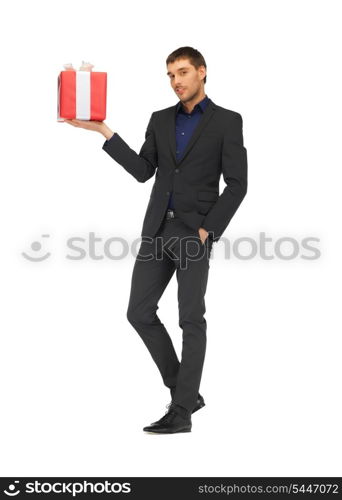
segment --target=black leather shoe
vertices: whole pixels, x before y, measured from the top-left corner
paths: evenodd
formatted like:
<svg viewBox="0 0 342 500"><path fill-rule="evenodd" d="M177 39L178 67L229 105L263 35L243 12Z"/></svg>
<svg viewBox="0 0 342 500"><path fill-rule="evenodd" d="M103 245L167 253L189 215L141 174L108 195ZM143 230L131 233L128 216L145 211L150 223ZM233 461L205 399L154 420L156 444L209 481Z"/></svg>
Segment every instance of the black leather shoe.
<svg viewBox="0 0 342 500"><path fill-rule="evenodd" d="M197 411L203 407L205 406L205 402L203 396L198 393L198 396L195 407L193 408L192 413L196 412ZM172 391L171 389L171 396L172 398L174 394L174 390ZM171 405L167 405L168 407Z"/></svg>
<svg viewBox="0 0 342 500"><path fill-rule="evenodd" d="M191 414L186 417L179 414L174 408L171 403L169 411L159 420L152 424L143 428L143 431L153 433L163 434L176 433L187 432L191 432L192 425L191 418Z"/></svg>
<svg viewBox="0 0 342 500"><path fill-rule="evenodd" d="M196 412L197 411L206 405L205 404L203 397L199 394L198 393L197 403L196 401L196 406L193 408L192 413Z"/></svg>

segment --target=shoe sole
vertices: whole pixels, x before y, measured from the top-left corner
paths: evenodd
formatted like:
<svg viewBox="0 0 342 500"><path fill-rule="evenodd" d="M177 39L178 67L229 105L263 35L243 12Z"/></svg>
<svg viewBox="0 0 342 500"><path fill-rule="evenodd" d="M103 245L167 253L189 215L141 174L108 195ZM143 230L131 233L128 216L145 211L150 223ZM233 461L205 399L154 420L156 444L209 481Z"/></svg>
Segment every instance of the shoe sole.
<svg viewBox="0 0 342 500"><path fill-rule="evenodd" d="M150 430L146 431L143 429L145 433L152 434L167 434L180 433L191 432L191 429L185 429L172 432L166 431L165 432L161 431L154 431Z"/></svg>

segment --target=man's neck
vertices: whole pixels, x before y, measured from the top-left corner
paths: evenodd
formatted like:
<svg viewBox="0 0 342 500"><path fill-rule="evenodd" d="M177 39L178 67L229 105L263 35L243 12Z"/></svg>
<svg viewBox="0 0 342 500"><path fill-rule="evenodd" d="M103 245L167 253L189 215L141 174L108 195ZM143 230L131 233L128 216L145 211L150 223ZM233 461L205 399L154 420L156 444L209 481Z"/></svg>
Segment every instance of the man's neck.
<svg viewBox="0 0 342 500"><path fill-rule="evenodd" d="M191 113L195 106L200 102L206 97L206 94L203 92L204 93L199 96L194 97L192 100L185 103L182 102L182 104L183 108L186 113Z"/></svg>

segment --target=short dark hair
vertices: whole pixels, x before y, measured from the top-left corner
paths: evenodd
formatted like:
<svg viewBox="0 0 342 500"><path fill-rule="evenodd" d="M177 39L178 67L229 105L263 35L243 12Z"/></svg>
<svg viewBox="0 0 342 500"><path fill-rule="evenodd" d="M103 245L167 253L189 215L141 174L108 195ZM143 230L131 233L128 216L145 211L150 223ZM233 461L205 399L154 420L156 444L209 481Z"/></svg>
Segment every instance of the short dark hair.
<svg viewBox="0 0 342 500"><path fill-rule="evenodd" d="M176 60L185 58L189 59L190 63L197 69L201 66L207 67L205 60L201 53L197 50L188 46L184 46L186 47L181 47L172 52L166 59L166 65L172 63ZM204 78L204 84L206 83L207 75Z"/></svg>

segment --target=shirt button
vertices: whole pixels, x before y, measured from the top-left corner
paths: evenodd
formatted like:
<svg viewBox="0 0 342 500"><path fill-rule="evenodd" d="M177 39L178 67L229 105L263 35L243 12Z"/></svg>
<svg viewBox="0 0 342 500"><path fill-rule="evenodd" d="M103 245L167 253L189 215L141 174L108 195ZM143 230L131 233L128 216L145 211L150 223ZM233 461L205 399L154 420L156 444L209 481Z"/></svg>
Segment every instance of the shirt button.
<svg viewBox="0 0 342 500"><path fill-rule="evenodd" d="M179 171L178 167L177 169L176 167L175 172L178 173Z"/></svg>
<svg viewBox="0 0 342 500"><path fill-rule="evenodd" d="M184 132L181 132L182 135L184 135Z"/></svg>
<svg viewBox="0 0 342 500"><path fill-rule="evenodd" d="M178 155L179 151L179 150L177 150L176 152Z"/></svg>

